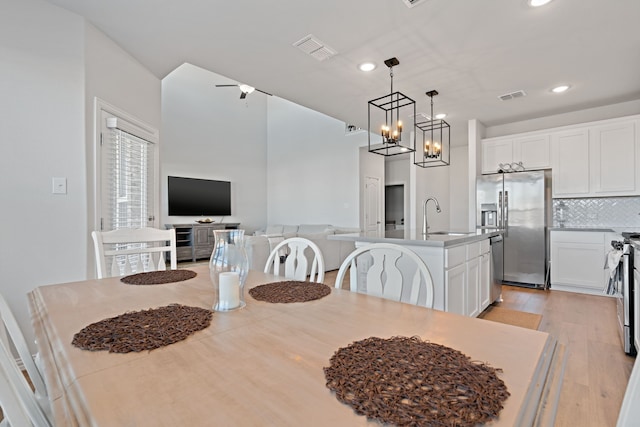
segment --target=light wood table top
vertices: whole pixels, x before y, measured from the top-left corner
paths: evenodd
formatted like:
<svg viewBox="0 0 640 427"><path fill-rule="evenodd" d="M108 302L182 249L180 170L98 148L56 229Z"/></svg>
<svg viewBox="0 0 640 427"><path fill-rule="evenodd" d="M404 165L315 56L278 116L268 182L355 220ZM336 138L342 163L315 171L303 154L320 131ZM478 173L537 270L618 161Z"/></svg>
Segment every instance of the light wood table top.
<svg viewBox="0 0 640 427"><path fill-rule="evenodd" d="M229 313L215 313L210 326L182 341L159 349L137 353L114 354L81 350L71 345L73 335L89 324L130 311L153 308L175 303L206 308L212 307L213 296L207 266L196 266L197 278L171 284L139 286L123 284L115 278L42 286L29 293L29 302L39 350L45 365L46 382L53 405L56 426L209 426L213 425L242 426L270 425L283 426L353 426L369 424L366 418L355 414L351 408L339 402L326 386L323 370L336 350L367 337L415 336L462 351L471 358L504 370L501 376L511 393L498 420L489 424L497 426L527 425L537 411L555 340L545 333L457 315L335 289L327 297L306 303L274 304L257 301L247 294L245 308ZM283 279L252 270L247 281L247 287Z"/></svg>

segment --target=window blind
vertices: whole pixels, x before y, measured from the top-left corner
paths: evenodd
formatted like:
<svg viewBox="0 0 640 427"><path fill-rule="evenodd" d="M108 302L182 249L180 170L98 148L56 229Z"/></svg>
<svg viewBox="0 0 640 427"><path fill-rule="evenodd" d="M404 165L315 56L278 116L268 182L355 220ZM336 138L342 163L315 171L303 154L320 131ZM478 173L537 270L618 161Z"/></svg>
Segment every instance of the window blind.
<svg viewBox="0 0 640 427"><path fill-rule="evenodd" d="M139 228L152 226L155 217L154 206L154 144L150 142L118 128L113 128L108 131L106 141L103 137L103 177L104 183L102 229L106 231L124 228Z"/></svg>

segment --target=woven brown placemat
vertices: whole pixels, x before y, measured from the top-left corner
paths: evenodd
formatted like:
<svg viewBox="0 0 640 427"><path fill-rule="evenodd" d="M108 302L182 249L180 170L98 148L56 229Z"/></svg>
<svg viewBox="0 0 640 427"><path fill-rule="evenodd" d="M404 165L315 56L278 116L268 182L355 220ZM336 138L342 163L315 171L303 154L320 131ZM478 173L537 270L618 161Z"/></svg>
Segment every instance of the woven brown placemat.
<svg viewBox="0 0 640 427"><path fill-rule="evenodd" d="M254 299L272 303L284 303L305 302L320 299L331 293L331 288L325 284L313 282L297 281L281 281L257 286L249 290L249 293Z"/></svg>
<svg viewBox="0 0 640 427"><path fill-rule="evenodd" d="M498 416L509 393L503 381L495 374L502 371L474 361L459 351L442 345L423 341L418 337L393 337L387 339L372 337L351 344L338 350L330 359L330 366L324 368L327 387L334 391L338 400L351 406L356 413L381 422L399 426L466 427L486 422Z"/></svg>
<svg viewBox="0 0 640 427"><path fill-rule="evenodd" d="M82 349L94 351L106 350L112 353L118 353L139 352L145 350L151 350L177 342L185 339L190 335L209 326L212 318L212 310L175 304L158 308L125 313L121 315L90 324L74 335L72 342L73 345Z"/></svg>
<svg viewBox="0 0 640 427"><path fill-rule="evenodd" d="M193 271L185 269L178 270L155 271L139 273L122 277L121 282L134 285L148 285L163 284L184 281L196 277L197 273Z"/></svg>

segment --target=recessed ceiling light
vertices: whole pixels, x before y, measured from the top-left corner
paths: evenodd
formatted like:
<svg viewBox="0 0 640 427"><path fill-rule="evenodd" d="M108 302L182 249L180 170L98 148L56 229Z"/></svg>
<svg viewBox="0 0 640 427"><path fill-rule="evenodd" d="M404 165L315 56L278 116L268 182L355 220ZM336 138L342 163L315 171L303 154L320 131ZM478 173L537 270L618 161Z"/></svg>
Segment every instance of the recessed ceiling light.
<svg viewBox="0 0 640 427"><path fill-rule="evenodd" d="M551 1L552 0L528 0L528 2L529 6L534 7L539 7L545 5Z"/></svg>
<svg viewBox="0 0 640 427"><path fill-rule="evenodd" d="M367 72L374 70L376 68L376 64L370 62L366 62L361 64L358 66L358 69L362 71Z"/></svg>
<svg viewBox="0 0 640 427"><path fill-rule="evenodd" d="M438 113L440 114L436 114L435 117L437 119L443 119L448 115L444 113Z"/></svg>
<svg viewBox="0 0 640 427"><path fill-rule="evenodd" d="M554 87L552 90L552 92L557 93L562 93L568 90L570 86L566 85L559 85L561 86Z"/></svg>

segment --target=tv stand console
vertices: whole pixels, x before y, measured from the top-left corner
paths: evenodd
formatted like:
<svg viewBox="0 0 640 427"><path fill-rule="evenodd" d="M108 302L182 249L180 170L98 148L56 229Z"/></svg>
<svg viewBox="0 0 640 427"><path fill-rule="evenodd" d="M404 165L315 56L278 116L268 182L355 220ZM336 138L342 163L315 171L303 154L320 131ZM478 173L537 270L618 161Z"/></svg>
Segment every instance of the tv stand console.
<svg viewBox="0 0 640 427"><path fill-rule="evenodd" d="M211 223L209 224L167 224L164 226L168 229L174 228L176 231L177 261L190 261L194 262L200 259L209 259L213 251L214 243L214 230L234 229L238 229L240 223Z"/></svg>

